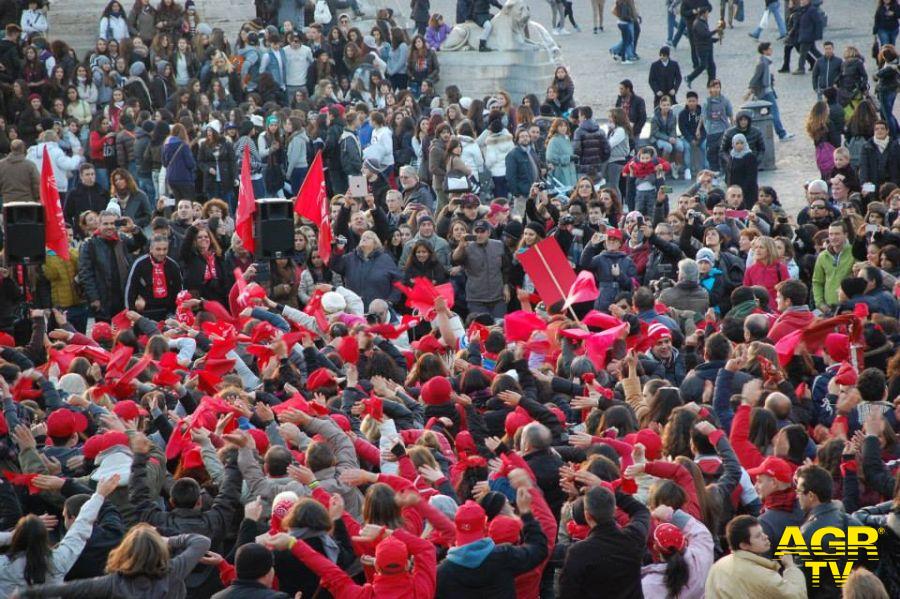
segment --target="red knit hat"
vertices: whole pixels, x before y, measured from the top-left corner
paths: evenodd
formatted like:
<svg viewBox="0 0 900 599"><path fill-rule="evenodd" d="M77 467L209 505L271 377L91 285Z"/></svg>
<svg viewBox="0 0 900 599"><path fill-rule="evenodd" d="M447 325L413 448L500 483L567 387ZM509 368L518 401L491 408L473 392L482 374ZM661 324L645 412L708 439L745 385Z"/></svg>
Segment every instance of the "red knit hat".
<svg viewBox="0 0 900 599"><path fill-rule="evenodd" d="M103 341L110 341L113 337L113 333L111 325L109 323L100 321L94 324L91 330L91 338L95 341L99 343Z"/></svg>
<svg viewBox="0 0 900 599"><path fill-rule="evenodd" d="M505 543L517 544L520 539L520 536L523 525L521 519L511 516L496 516L490 523L488 531L491 538L496 544Z"/></svg>
<svg viewBox="0 0 900 599"><path fill-rule="evenodd" d="M633 445L640 443L645 447L645 457L649 460L655 460L661 458L662 448L662 441L660 435L651 429L641 429L640 431L625 436L625 441Z"/></svg>
<svg viewBox="0 0 900 599"><path fill-rule="evenodd" d="M262 429L256 428L252 428L247 431L252 438L259 454L264 455L270 446L270 442L268 436Z"/></svg>
<svg viewBox="0 0 900 599"><path fill-rule="evenodd" d="M858 379L858 375L855 368L850 363L845 361L846 362L842 362L836 375L835 376L835 383L846 386L853 386L857 384Z"/></svg>
<svg viewBox="0 0 900 599"><path fill-rule="evenodd" d="M662 523L655 527L653 534L653 542L655 549L666 556L673 553L682 551L687 545L687 540L682 531L676 526L670 523Z"/></svg>
<svg viewBox="0 0 900 599"><path fill-rule="evenodd" d="M336 379L333 373L328 368L321 367L311 373L307 379L307 389L310 391L314 391L322 387L330 386L336 384Z"/></svg>
<svg viewBox="0 0 900 599"><path fill-rule="evenodd" d="M837 333L829 333L825 340L825 349L827 354L836 362L842 362L848 359L850 354L850 340L848 335Z"/></svg>
<svg viewBox="0 0 900 599"><path fill-rule="evenodd" d="M442 376L435 376L425 383L421 389L420 396L423 402L427 405L442 405L448 403L452 392L452 388L448 379Z"/></svg>
<svg viewBox="0 0 900 599"><path fill-rule="evenodd" d="M506 435L511 438L514 436L517 430L533 421L530 415L521 406L517 406L515 410L507 414L504 424Z"/></svg>
<svg viewBox="0 0 900 599"><path fill-rule="evenodd" d="M69 437L73 434L82 432L86 429L88 424L87 419L84 414L63 408L60 408L51 413L46 420L47 435L51 437Z"/></svg>

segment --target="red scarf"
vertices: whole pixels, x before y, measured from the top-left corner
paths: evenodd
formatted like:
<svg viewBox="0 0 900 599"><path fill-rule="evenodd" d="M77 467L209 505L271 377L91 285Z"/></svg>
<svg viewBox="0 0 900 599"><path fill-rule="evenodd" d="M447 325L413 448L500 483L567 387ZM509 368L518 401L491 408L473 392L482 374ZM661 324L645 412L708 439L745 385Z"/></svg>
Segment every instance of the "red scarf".
<svg viewBox="0 0 900 599"><path fill-rule="evenodd" d="M206 266L204 274L204 282L207 282L218 277L217 276L215 261L215 254L212 252L208 252L205 257L206 261Z"/></svg>
<svg viewBox="0 0 900 599"><path fill-rule="evenodd" d="M164 270L164 262L157 263L156 261L151 259L152 269L152 293L154 299L165 299L168 295L167 282Z"/></svg>
<svg viewBox="0 0 900 599"><path fill-rule="evenodd" d="M797 498L795 490L792 487L781 491L777 491L767 496L763 501L764 511L772 509L787 512L793 512Z"/></svg>

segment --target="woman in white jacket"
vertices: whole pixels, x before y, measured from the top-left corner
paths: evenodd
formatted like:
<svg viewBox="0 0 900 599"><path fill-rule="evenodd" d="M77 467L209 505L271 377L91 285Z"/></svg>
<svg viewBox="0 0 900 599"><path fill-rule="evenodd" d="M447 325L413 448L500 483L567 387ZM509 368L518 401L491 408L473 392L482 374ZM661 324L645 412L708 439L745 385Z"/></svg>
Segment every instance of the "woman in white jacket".
<svg viewBox="0 0 900 599"><path fill-rule="evenodd" d="M124 11L120 3L116 0L112 0L103 11L99 26L99 38L108 41L114 39L119 42L131 36L130 35L127 19Z"/></svg>
<svg viewBox="0 0 900 599"><path fill-rule="evenodd" d="M513 137L503 125L501 119L495 119L490 122L487 134L484 138L484 164L490 171L494 186L493 193L494 197L503 197L507 196L506 171L506 155L515 148Z"/></svg>
<svg viewBox="0 0 900 599"><path fill-rule="evenodd" d="M84 151L81 147L74 151L72 156L68 156L59 146L59 138L55 131L50 130L42 133L39 139L39 143L29 148L27 157L37 168L40 174L43 167L43 159L44 147L47 150L52 168L53 174L59 192L62 197L68 190L68 180L84 161Z"/></svg>
<svg viewBox="0 0 900 599"><path fill-rule="evenodd" d="M476 181L480 181L480 173L485 169L485 160L481 148L477 142L473 127L470 121L464 120L459 123L457 130L457 135L462 147L462 151L461 158L472 172L472 176Z"/></svg>
<svg viewBox="0 0 900 599"><path fill-rule="evenodd" d="M676 597L680 599L700 599L704 598L705 582L714 560L714 545L712 535L704 524L680 510L673 510L670 506L662 505L653 510L652 515L658 522L651 539L654 563L642 567L642 588L644 597Z"/></svg>
<svg viewBox="0 0 900 599"><path fill-rule="evenodd" d="M59 545L51 550L46 525L37 515L26 515L19 520L11 536L9 551L0 557L0 596L9 597L17 590L33 584L60 583L79 557L92 533L93 525L105 500L117 487L120 479L117 474L99 483L95 493L82 507L76 519L69 528ZM40 480L34 482L40 486Z"/></svg>
<svg viewBox="0 0 900 599"><path fill-rule="evenodd" d="M364 149L363 154L364 159L369 160L374 159L380 162L383 166L387 167L384 173L385 176L389 175L393 167L394 163L393 133L390 128L386 126L383 113L375 111L370 114L369 119L373 129L370 144Z"/></svg>
<svg viewBox="0 0 900 599"><path fill-rule="evenodd" d="M49 28L46 12L41 5L41 0L28 0L27 9L23 10L20 21L20 25L24 34L28 38L36 34L41 35L45 35Z"/></svg>

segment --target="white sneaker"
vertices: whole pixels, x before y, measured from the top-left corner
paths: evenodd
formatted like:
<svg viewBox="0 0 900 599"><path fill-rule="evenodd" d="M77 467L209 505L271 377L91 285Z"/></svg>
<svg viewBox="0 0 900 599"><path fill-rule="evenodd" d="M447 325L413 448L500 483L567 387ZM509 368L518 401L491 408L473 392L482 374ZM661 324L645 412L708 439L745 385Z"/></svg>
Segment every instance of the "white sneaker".
<svg viewBox="0 0 900 599"><path fill-rule="evenodd" d="M559 35L570 35L571 33L571 32L564 28L560 28L559 33Z"/></svg>
<svg viewBox="0 0 900 599"><path fill-rule="evenodd" d="M623 64L628 65L633 64L637 61L627 59L620 62Z"/></svg>
<svg viewBox="0 0 900 599"><path fill-rule="evenodd" d="M792 139L796 136L795 135L794 133L786 133L784 137L781 138L781 141L787 141Z"/></svg>
<svg viewBox="0 0 900 599"><path fill-rule="evenodd" d="M689 168L685 168L684 173L684 181L688 181L692 180L691 172Z"/></svg>
<svg viewBox="0 0 900 599"><path fill-rule="evenodd" d="M554 35L562 35L561 32L562 31L558 28L554 28L553 27L552 32Z"/></svg>

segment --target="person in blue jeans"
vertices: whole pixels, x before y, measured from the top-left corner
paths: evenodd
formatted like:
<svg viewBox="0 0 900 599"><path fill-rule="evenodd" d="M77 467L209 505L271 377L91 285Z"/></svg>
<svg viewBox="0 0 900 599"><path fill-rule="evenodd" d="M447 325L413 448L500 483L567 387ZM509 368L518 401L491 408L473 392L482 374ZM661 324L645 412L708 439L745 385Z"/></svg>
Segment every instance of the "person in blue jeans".
<svg viewBox="0 0 900 599"><path fill-rule="evenodd" d="M758 45L758 52L760 57L748 86L751 92L757 99L769 102L775 130L779 138L783 141L794 137L785 130L780 117L780 113L774 88L774 81L771 70L773 50L769 42L763 42Z"/></svg>
<svg viewBox="0 0 900 599"><path fill-rule="evenodd" d="M878 63L881 67L874 76L876 82L875 91L878 98L883 119L888 123L891 136L896 137L900 132L900 127L896 118L893 113L893 109L900 83L900 66L897 52L893 46L885 46L880 50Z"/></svg>
<svg viewBox="0 0 900 599"><path fill-rule="evenodd" d="M874 18L873 31L878 40L879 46L891 45L895 45L900 27L900 2L897 0L881 0L878 5Z"/></svg>
<svg viewBox="0 0 900 599"><path fill-rule="evenodd" d="M617 25L620 32L620 41L610 49L610 53L616 58L620 60L624 63L628 63L638 60L635 51L635 22L637 18L637 12L633 0L617 0L612 13L618 18Z"/></svg>
<svg viewBox="0 0 900 599"><path fill-rule="evenodd" d="M759 23L755 29L747 35L758 40L767 21L769 14L774 18L779 31L779 41L787 36L787 28L780 7L780 0L765 0L766 4Z"/></svg>

